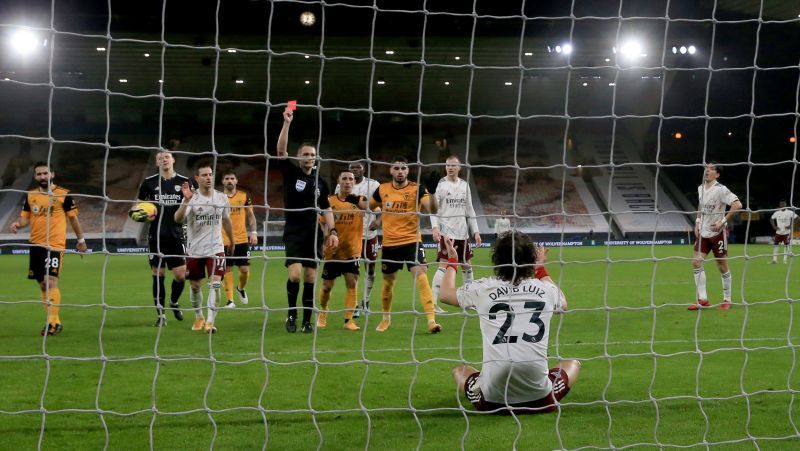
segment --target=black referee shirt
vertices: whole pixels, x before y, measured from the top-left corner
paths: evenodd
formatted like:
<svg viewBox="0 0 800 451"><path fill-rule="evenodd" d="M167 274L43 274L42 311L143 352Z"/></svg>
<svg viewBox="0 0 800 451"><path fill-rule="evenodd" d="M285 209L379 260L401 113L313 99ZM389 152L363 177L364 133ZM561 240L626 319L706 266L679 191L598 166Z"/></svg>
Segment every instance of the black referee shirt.
<svg viewBox="0 0 800 451"><path fill-rule="evenodd" d="M170 179L164 179L157 173L145 179L139 189L138 199L152 202L158 206L158 215L155 221L150 223L149 233L150 237L170 238L182 241L184 237L183 224L175 222L174 215L183 200L183 195L181 191L181 185L185 182L190 182L191 187L195 185L190 179L177 173Z"/></svg>
<svg viewBox="0 0 800 451"><path fill-rule="evenodd" d="M286 223L284 230L285 235L288 231L299 232L315 232L320 211L331 207L328 201L329 187L323 179L317 177L317 170L313 170L310 174L306 174L287 158L277 160L277 165L283 175L284 204ZM291 230L296 228L303 228L303 230ZM298 211L291 210L306 209Z"/></svg>

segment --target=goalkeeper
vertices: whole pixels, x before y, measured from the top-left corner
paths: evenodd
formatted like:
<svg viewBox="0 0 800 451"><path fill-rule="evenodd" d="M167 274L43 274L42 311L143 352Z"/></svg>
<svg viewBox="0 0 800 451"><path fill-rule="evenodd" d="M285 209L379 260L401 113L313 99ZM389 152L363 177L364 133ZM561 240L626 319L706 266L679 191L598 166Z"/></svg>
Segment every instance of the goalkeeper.
<svg viewBox="0 0 800 451"><path fill-rule="evenodd" d="M459 389L479 411L491 411L497 413L542 413L555 411L559 400L566 396L580 371L580 361L566 360L549 369L548 358L549 324L553 314L567 309L567 302L558 288L553 284L544 267L546 249L536 246L527 235L517 232L506 232L495 242L492 255L495 277L483 278L459 288L455 284L458 254L451 240L445 240L448 258L448 264L440 293L442 302L467 309L475 308L479 314L483 345L483 365L480 371L468 365L461 365L453 369L452 374Z"/></svg>
<svg viewBox="0 0 800 451"><path fill-rule="evenodd" d="M181 186L184 182L191 183L188 178L176 173L174 169L175 160L171 151L164 149L156 153L156 162L159 172L145 179L141 185L137 198L141 201L147 201L155 203L159 210L157 218L150 223L148 236L149 262L152 272L152 291L157 313L156 328L166 325L165 310L165 281L164 266L173 272L173 280L171 285L170 306L176 319L182 322L183 316L179 306L179 300L185 287L186 264L183 226L174 220L174 215L183 199ZM143 222L146 214L143 210L131 210L128 215L135 221ZM171 147L176 147L176 141L171 141Z"/></svg>

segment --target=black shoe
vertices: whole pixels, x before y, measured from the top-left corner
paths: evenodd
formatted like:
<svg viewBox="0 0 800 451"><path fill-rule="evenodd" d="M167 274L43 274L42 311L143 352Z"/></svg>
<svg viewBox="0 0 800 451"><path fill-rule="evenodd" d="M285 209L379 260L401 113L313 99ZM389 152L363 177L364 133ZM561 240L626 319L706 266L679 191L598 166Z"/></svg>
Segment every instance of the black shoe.
<svg viewBox="0 0 800 451"><path fill-rule="evenodd" d="M56 335L62 332L63 328L64 327L60 324L48 324L47 327L43 328L40 332L41 337L42 336L46 335L51 336Z"/></svg>
<svg viewBox="0 0 800 451"><path fill-rule="evenodd" d="M353 314L352 318L357 319L361 316L360 315L361 310L357 307L356 307L353 312Z"/></svg>
<svg viewBox="0 0 800 451"><path fill-rule="evenodd" d="M285 326L287 332L290 333L295 333L297 329L296 323L296 319L294 317L290 316L289 316L286 321Z"/></svg>
<svg viewBox="0 0 800 451"><path fill-rule="evenodd" d="M183 314L178 303L171 303L170 306L176 319L176 320L181 321L184 319Z"/></svg>
<svg viewBox="0 0 800 451"><path fill-rule="evenodd" d="M166 318L163 316L159 316L154 324L154 327L162 327L166 326Z"/></svg>
<svg viewBox="0 0 800 451"><path fill-rule="evenodd" d="M301 327L301 332L304 333L313 333L313 327L310 322L304 322Z"/></svg>

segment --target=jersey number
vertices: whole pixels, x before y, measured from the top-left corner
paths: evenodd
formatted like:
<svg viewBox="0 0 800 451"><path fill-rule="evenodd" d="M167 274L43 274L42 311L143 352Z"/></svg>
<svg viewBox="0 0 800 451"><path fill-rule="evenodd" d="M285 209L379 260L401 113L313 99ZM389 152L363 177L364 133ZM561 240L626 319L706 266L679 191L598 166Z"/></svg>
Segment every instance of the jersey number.
<svg viewBox="0 0 800 451"><path fill-rule="evenodd" d="M504 322L500 327L496 336L492 344L516 343L518 338L516 335L509 336L505 335L515 319L515 313L510 305L506 303L499 303L493 305L489 312L489 320L495 320L498 312L506 312L506 317ZM544 322L539 318L546 304L544 301L526 301L523 308L527 311L533 309L529 323L534 324L539 328L535 335L531 335L527 333L523 333L522 340L527 342L534 343L538 342L543 338L545 331L545 327Z"/></svg>
<svg viewBox="0 0 800 451"><path fill-rule="evenodd" d="M50 258L46 258L45 261L45 267L46 269L53 268L58 268L59 266L59 258L57 257L54 257Z"/></svg>

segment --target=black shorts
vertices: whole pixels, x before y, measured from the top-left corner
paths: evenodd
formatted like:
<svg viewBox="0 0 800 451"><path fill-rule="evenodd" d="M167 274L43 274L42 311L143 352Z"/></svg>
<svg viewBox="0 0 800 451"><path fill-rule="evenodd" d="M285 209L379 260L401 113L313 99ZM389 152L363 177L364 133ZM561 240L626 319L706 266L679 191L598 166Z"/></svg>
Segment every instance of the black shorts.
<svg viewBox="0 0 800 451"><path fill-rule="evenodd" d="M226 257L226 265L229 270L234 266L249 266L250 248L248 243L240 243L234 245L234 251L232 255L228 255L228 247L227 245L225 253Z"/></svg>
<svg viewBox="0 0 800 451"><path fill-rule="evenodd" d="M382 263L382 274L392 274L403 268L404 264L410 270L415 266L427 263L424 249L421 242L395 246L383 246L381 259Z"/></svg>
<svg viewBox="0 0 800 451"><path fill-rule="evenodd" d="M48 251L48 249L40 246L34 246L30 248L29 259L29 268L28 279L36 280L41 283L44 279L46 275L58 278L59 276L63 261L63 252L52 250Z"/></svg>
<svg viewBox="0 0 800 451"><path fill-rule="evenodd" d="M351 260L347 261L328 261L324 263L322 275L322 279L327 280L333 280L346 273L359 275L359 260Z"/></svg>
<svg viewBox="0 0 800 451"><path fill-rule="evenodd" d="M148 241L149 249L149 264L151 268L162 268L165 266L171 270L178 267L186 265L185 255L186 251L183 241L172 238L161 238L160 242L157 242L155 237L151 237ZM165 255L161 258L159 254Z"/></svg>
<svg viewBox="0 0 800 451"><path fill-rule="evenodd" d="M303 267L313 268L317 268L318 262L323 256L323 234L320 228L317 230L316 237L313 233L297 233L296 229L290 228L294 233L285 231L284 235L285 253L286 257L285 266L287 267L296 263L301 263Z"/></svg>

